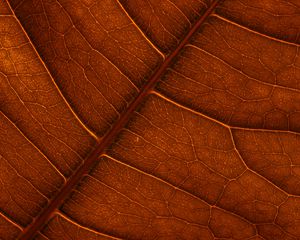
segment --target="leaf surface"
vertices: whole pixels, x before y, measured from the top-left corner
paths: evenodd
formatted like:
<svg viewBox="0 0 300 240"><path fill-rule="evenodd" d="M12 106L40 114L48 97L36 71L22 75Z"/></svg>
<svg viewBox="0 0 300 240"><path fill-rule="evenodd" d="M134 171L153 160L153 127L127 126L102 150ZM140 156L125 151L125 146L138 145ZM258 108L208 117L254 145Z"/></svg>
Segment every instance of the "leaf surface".
<svg viewBox="0 0 300 240"><path fill-rule="evenodd" d="M0 0L0 109L0 173L0 239L8 239L245 239L300 240L300 170L300 60L299 55L300 5L297 0L266 0L262 1L238 0L211 1L207 0L169 1L147 0L84 0L80 1L62 0Z"/></svg>

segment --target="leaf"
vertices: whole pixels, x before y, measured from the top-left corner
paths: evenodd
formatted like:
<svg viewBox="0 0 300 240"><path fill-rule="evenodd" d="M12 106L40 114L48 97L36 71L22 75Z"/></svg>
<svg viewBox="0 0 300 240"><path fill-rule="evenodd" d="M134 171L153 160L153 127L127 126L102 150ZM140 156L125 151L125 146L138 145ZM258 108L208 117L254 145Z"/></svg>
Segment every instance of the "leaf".
<svg viewBox="0 0 300 240"><path fill-rule="evenodd" d="M0 0L0 106L1 110L0 125L0 239L211 239L300 240L300 170L300 60L299 55L300 5L298 0L225 0L221 1L201 0L178 1L132 0L73 1L69 0Z"/></svg>

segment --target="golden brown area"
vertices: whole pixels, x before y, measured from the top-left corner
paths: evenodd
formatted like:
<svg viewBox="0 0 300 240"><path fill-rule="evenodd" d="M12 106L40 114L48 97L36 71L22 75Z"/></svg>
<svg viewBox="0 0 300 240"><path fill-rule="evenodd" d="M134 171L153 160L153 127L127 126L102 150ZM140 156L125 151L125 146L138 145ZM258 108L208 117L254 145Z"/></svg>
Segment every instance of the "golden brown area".
<svg viewBox="0 0 300 240"><path fill-rule="evenodd" d="M58 240L143 239L226 240L300 240L300 61L299 54L300 6L298 0L264 0L260 1L240 0L77 0L0 0L0 240Z"/></svg>
<svg viewBox="0 0 300 240"><path fill-rule="evenodd" d="M154 95L149 98L140 111L136 113L129 125L122 131L118 139L113 145L108 153L112 156L140 169L167 181L178 187L182 188L198 196L212 204L214 204L223 192L224 187L230 180L235 178L242 174L246 169L235 148L231 139L231 134L228 128L209 119L186 110Z"/></svg>
<svg viewBox="0 0 300 240"><path fill-rule="evenodd" d="M43 240L70 239L81 239L104 240L118 240L119 238L112 237L107 235L103 234L97 232L84 227L73 221L69 219L65 216L61 214L56 214L49 222L49 223L42 233L39 233L35 239L38 240Z"/></svg>
<svg viewBox="0 0 300 240"><path fill-rule="evenodd" d="M214 15L204 23L200 32L194 36L193 41L187 45L172 68L168 69L157 89L169 97L189 107L232 126L300 131L299 113L300 109L300 60L298 52L298 46L293 44L279 41L241 27L234 23Z"/></svg>
<svg viewBox="0 0 300 240"><path fill-rule="evenodd" d="M128 104L137 94L140 86L144 84L148 77L156 68L163 58L157 51L143 36L124 12L117 1L108 0L102 1L62 1L31 1L18 3L13 1L12 5L17 7L15 11L22 22L24 22L24 26L58 86L73 109L89 128L101 136L108 130Z"/></svg>
<svg viewBox="0 0 300 240"><path fill-rule="evenodd" d="M243 0L233 0L229 1L223 1L216 9L217 13L240 24L272 37L296 43L300 43L300 34L299 36L300 26L299 22L300 20L300 2L297 0L263 0L259 1Z"/></svg>
<svg viewBox="0 0 300 240"><path fill-rule="evenodd" d="M195 22L208 8L212 2L211 0L189 0L185 1L179 0L167 0L169 1L153 0L144 1L136 0L119 0L129 14L147 36L162 52L169 53L178 45L182 38L191 28Z"/></svg>

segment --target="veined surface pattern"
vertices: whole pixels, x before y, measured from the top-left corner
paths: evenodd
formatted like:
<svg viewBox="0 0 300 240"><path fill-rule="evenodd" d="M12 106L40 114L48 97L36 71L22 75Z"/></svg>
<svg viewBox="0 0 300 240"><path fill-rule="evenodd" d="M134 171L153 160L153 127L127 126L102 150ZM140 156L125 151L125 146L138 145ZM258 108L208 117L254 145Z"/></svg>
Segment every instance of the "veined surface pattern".
<svg viewBox="0 0 300 240"><path fill-rule="evenodd" d="M212 1L208 0L102 0L27 0L0 0L0 110L0 239L204 239L252 239L293 240L300 239L300 169L300 60L299 56L300 30L300 3L296 0L265 0L261 1L239 0Z"/></svg>

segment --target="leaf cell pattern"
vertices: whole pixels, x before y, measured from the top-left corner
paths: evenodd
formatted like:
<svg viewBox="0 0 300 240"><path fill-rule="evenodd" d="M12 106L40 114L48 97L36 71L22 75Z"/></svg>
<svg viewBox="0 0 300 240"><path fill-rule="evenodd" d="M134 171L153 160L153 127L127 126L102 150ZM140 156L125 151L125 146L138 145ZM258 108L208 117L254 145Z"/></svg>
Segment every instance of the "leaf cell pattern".
<svg viewBox="0 0 300 240"><path fill-rule="evenodd" d="M0 175L0 239L38 239L42 240L69 239L101 240L106 239L208 239L300 240L300 169L300 60L299 55L300 5L298 0L265 0L261 1L239 0L165 0L79 0L0 0Z"/></svg>

